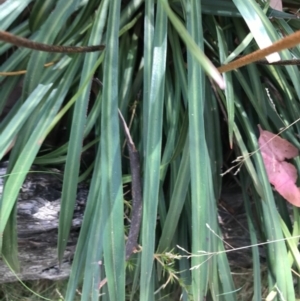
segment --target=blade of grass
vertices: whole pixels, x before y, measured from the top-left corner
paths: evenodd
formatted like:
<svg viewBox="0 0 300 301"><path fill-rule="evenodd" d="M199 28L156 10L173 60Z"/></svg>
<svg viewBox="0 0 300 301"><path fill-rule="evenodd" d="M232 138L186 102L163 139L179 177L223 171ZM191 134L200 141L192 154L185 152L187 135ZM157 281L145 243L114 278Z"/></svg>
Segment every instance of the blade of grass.
<svg viewBox="0 0 300 301"><path fill-rule="evenodd" d="M159 244L157 249L157 253L161 253L169 249L173 238L174 233L175 233L180 216L182 210L186 199L186 196L190 181L190 168L189 151L188 140L184 148L176 180L172 194L169 206L167 215L161 236L160 237Z"/></svg>
<svg viewBox="0 0 300 301"><path fill-rule="evenodd" d="M9 28L9 27L17 18L24 10L29 4L32 0L25 0L20 2L16 1L4 1L0 6L0 14L1 26L1 30L5 30Z"/></svg>
<svg viewBox="0 0 300 301"><path fill-rule="evenodd" d="M155 242L155 231L157 208L159 188L161 148L162 138L162 123L163 113L164 93L166 62L167 36L167 17L163 10L161 3L157 2L156 22L154 30L153 51L153 64L149 66L152 71L151 78L151 84L149 94L144 100L147 104L148 113L144 111L147 116L147 123L145 128L143 128L144 136L147 137L147 143L145 146L145 155L144 160L145 164L143 192L144 205L143 208L142 240L143 249L141 261L140 296L140 300L153 300L153 293L151 284L153 276L153 258ZM149 10L150 15L153 12ZM146 51L152 51L150 48Z"/></svg>
<svg viewBox="0 0 300 301"><path fill-rule="evenodd" d="M211 238L205 225L210 223L209 221L208 202L214 201L208 198L208 177L211 177L210 170L208 166L209 160L205 136L204 119L205 89L205 77L204 73L190 49L190 45L187 44L188 53L187 57L188 81L188 92L189 134L190 163L191 177L191 187L192 197L191 201L192 211L192 253L195 254L201 251L210 251L211 245ZM192 286L193 298L198 301L206 298L208 279L208 262L204 259L200 257L193 257L191 263L192 267L198 266L202 268L194 268L192 271ZM187 17L187 29L195 44L201 49L203 49L203 37L202 28L201 9L199 1L191 1L186 9Z"/></svg>
<svg viewBox="0 0 300 301"><path fill-rule="evenodd" d="M47 85L40 85L34 90L30 96L11 119L9 124L4 128L1 134L0 147L0 158L2 158L10 143L17 133L21 128L34 110L51 87L52 83Z"/></svg>
<svg viewBox="0 0 300 301"><path fill-rule="evenodd" d="M145 3L144 31L144 52L143 85L143 99L148 100L151 89L152 59L153 61L153 50L154 28L154 0L150 0ZM149 109L149 101L143 101L143 132L146 134L148 130L147 129L149 123L148 119L150 110ZM147 135L143 135L143 147L146 151L147 143Z"/></svg>
<svg viewBox="0 0 300 301"><path fill-rule="evenodd" d="M64 0L59 0L56 5L55 8L49 16L47 20L38 32L35 38L38 42L42 42L48 44L53 44L54 40L65 23L65 21L76 9L80 0L71 1L66 3ZM30 59L28 63L27 70L24 81L23 98L26 98L26 95L32 91L40 80L48 54L43 52L39 52L33 51L31 55Z"/></svg>
<svg viewBox="0 0 300 301"><path fill-rule="evenodd" d="M89 191L86 207L78 241L76 246L76 250L72 265L72 268L65 298L68 301L74 301L77 286L80 279L85 265L85 269L88 270L84 279L82 293L82 300L87 300L90 296L90 292L95 290L95 285L100 285L94 281L92 282L89 278L95 274L90 271L97 265L98 273L99 275L100 268L98 262L102 255L101 248L103 240L102 230L104 226L100 221L104 218L100 215L103 211L101 207L100 191L101 176L100 153L101 145L99 141L98 150L96 154L94 170ZM99 94L97 98L101 98L102 94ZM99 128L99 123L97 125Z"/></svg>
<svg viewBox="0 0 300 301"><path fill-rule="evenodd" d="M58 249L58 258L60 262L63 257L63 254L66 246L72 221L73 211L69 208L74 208L76 197L76 190L78 179L80 164L80 157L82 150L82 144L86 119L86 115L89 98L91 84L87 84L83 89L75 104L73 115L72 124L65 169L61 201L61 208L59 220ZM84 85L89 77L99 55L98 53L85 54L85 58L82 71L81 73L80 86ZM89 43L93 45L99 44L101 43L103 27L104 27L105 19L98 19L101 14L101 10L98 10L98 14L89 39Z"/></svg>
<svg viewBox="0 0 300 301"><path fill-rule="evenodd" d="M211 88L207 79L206 82L206 99L204 115L206 140L209 153L210 165L212 177L208 179L209 183L208 193L210 193L209 199L213 201L209 202L210 222L209 226L213 235L211 241L212 245L211 249L220 252L210 259L209 268L209 286L213 299L216 300L223 298L227 301L237 300L236 292L228 260L225 251L223 240L221 239L222 235L218 222L214 217L218 215L217 208L217 203L220 197L222 188L222 178L220 174L223 164L222 148L220 144L222 133L220 125L220 113L218 110L217 102L214 96L211 92Z"/></svg>
<svg viewBox="0 0 300 301"><path fill-rule="evenodd" d="M246 190L247 187L245 179L246 179L246 176L244 171L242 171L242 175L241 178L242 186L241 184L245 207L247 215L247 219L250 236L252 248L253 268L253 278L254 282L253 293L253 300L261 300L262 298L261 294L262 292L262 285L261 274L260 259L259 250L257 245L258 241L256 235L255 227L254 223L254 219L253 215L251 211L251 206L249 197Z"/></svg>
<svg viewBox="0 0 300 301"><path fill-rule="evenodd" d="M234 96L233 87L232 76L231 72L228 72L224 74L225 86L226 106L228 122L228 126L229 140L230 148L232 148L233 144L233 134L234 112ZM222 65L226 58L227 57L228 51L224 34L222 30L215 20L214 21L216 28L218 40L219 47L220 59Z"/></svg>
<svg viewBox="0 0 300 301"><path fill-rule="evenodd" d="M105 220L104 237L104 251L105 271L107 279L109 295L110 300L125 300L125 254L124 235L123 212L122 182L121 159L121 151L119 131L118 108L118 70L119 48L118 40L120 17L120 1L110 1L109 14L107 26L107 33L106 44L107 50L104 63L103 94L101 117L101 198Z"/></svg>
<svg viewBox="0 0 300 301"><path fill-rule="evenodd" d="M171 9L168 3L168 1L164 0L160 0L170 20L180 36L185 43L191 53L192 53L196 60L195 63L198 62L208 75L213 78L216 83L223 89L225 88L225 84L223 78L207 57L205 55L203 51L198 46L190 34L185 28L181 22L175 14Z"/></svg>
<svg viewBox="0 0 300 301"><path fill-rule="evenodd" d="M30 30L34 32L35 31L39 29L40 27L45 21L54 8L55 3L54 3L50 1L36 1L33 6L32 9L30 16L29 21Z"/></svg>

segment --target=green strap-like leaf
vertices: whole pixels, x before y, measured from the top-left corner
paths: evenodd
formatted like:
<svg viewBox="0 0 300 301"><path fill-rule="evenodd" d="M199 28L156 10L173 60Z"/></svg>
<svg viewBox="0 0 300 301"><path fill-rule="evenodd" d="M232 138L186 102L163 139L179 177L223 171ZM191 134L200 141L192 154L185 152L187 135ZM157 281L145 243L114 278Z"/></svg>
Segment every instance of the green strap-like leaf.
<svg viewBox="0 0 300 301"><path fill-rule="evenodd" d="M104 63L103 78L103 95L101 115L101 189L100 193L105 226L104 229L104 239L103 243L104 249L104 261L108 287L109 299L114 301L125 300L125 254L124 235L123 212L123 203L121 161L121 152L119 130L118 107L119 93L118 76L119 44L118 40L120 19L120 1L110 1L109 14L107 25L107 33L106 44L107 50Z"/></svg>
<svg viewBox="0 0 300 301"><path fill-rule="evenodd" d="M140 300L153 300L152 281L153 260L155 241L155 231L157 208L159 192L162 133L162 124L164 96L166 65L167 35L167 16L160 2L157 3L156 19L154 31L153 48L153 57L151 69L151 81L149 93L144 101L147 102L148 114L146 111L147 117L147 125L144 129L144 134L147 138L144 160L145 171L144 174L144 188L143 197L144 203L143 207L142 244L143 248L141 262L141 272L140 285L141 289ZM151 51L150 48L145 51Z"/></svg>

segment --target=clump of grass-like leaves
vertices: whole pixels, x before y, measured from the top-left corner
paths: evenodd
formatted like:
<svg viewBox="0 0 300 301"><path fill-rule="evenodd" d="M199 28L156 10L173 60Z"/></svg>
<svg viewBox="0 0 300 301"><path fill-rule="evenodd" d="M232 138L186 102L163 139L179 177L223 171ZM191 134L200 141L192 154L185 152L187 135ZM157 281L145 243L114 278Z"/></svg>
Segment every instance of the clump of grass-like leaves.
<svg viewBox="0 0 300 301"><path fill-rule="evenodd" d="M299 148L300 123L289 126L300 117L300 74L297 66L279 66L252 64L221 76L215 67L256 50L261 42L273 42L299 29L300 21L292 15L299 6L296 1L285 1L286 12L276 12L263 1L187 1L147 0L111 1L107 0L75 1L11 1L0 3L0 29L45 44L70 45L105 45L104 51L82 54L56 54L15 47L7 43L0 43L0 90L1 134L0 149L1 159L10 161L1 200L0 224L2 256L16 271L22 263L18 262L15 206L20 187L33 164L46 168L54 165L64 171L58 241L58 262L63 256L71 225L78 181L89 181L89 194L80 234L64 299L73 301L80 282L81 300L183 300L240 300L239 283L232 277L233 261L228 261L218 217L218 202L226 185L221 175L232 166L232 160L242 156L243 164L234 179L236 188L243 197L242 210L246 215L252 254L251 266L252 300L260 300L267 295L270 300L297 300L300 259L298 248L299 210L289 208L286 202L271 188L258 147L258 124L275 134L285 127L289 128L281 135ZM120 125L118 108L129 128L132 144L140 155L143 208L138 245L126 264L125 236L135 220L129 213L134 211L134 202L130 205L135 183L131 158L123 146L127 135ZM300 48L280 52L283 59L300 58ZM20 85L21 94L13 100L9 96ZM263 247L263 257L258 242L270 242ZM300 172L300 161L297 157L293 162ZM267 285L262 273L269 275ZM199 253L213 256L197 256Z"/></svg>

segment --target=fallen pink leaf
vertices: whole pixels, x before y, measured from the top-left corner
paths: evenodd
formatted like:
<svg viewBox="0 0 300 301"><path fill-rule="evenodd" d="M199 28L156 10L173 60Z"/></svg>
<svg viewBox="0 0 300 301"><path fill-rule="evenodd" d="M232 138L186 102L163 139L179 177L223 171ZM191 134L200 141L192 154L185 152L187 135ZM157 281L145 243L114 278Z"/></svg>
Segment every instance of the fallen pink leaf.
<svg viewBox="0 0 300 301"><path fill-rule="evenodd" d="M286 140L270 132L263 130L259 125L260 136L258 141L269 181L274 187L277 192L284 198L289 202L295 206L300 207L300 188L296 186L297 176L297 172L296 168L292 164L285 161L286 159L290 159L298 156L298 149Z"/></svg>

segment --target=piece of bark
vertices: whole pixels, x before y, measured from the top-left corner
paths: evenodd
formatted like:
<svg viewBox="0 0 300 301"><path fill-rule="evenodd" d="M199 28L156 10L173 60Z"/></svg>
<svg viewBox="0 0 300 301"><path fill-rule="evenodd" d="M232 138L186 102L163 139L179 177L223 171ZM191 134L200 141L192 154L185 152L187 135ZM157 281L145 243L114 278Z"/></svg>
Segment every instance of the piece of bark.
<svg viewBox="0 0 300 301"><path fill-rule="evenodd" d="M18 251L21 270L17 275L22 281L44 279L58 280L66 278L69 276L72 261L79 233L88 192L88 188L84 185L79 185L70 236L61 267L58 266L57 253L58 218L60 209L61 183L60 179L54 174L38 173L29 174L20 191L17 206ZM17 281L16 277L5 264L1 259L0 262L0 283L12 282ZM3 185L3 178L6 168L0 166L0 194L2 193Z"/></svg>

